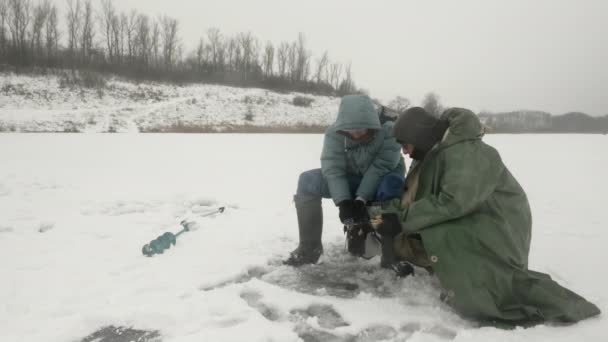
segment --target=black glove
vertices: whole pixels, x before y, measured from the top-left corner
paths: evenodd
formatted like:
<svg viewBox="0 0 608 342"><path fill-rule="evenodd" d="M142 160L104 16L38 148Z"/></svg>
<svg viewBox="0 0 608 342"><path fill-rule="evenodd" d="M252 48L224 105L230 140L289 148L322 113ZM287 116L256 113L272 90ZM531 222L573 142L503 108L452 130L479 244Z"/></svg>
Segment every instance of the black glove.
<svg viewBox="0 0 608 342"><path fill-rule="evenodd" d="M338 204L339 210L339 217L342 223L348 220L351 220L355 223L357 223L369 220L369 218L366 207L364 202L359 200L344 200Z"/></svg>
<svg viewBox="0 0 608 342"><path fill-rule="evenodd" d="M402 227L398 216L394 213L387 213L382 215L382 222L377 229L377 231L381 236L394 237L402 232Z"/></svg>

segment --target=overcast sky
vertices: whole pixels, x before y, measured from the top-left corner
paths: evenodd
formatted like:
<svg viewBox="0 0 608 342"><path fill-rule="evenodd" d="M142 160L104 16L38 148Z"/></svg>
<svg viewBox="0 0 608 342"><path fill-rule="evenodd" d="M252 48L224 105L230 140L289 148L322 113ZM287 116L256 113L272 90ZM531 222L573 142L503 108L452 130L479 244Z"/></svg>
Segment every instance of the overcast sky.
<svg viewBox="0 0 608 342"><path fill-rule="evenodd" d="M477 111L482 110L501 111L523 109L538 109L560 114L570 111L583 111L593 115L608 115L608 0L448 0L440 1L372 0L362 1L322 0L121 0L114 3L121 9L135 8L150 15L166 14L180 20L180 35L187 50L192 50L199 38L210 27L218 27L225 35L248 30L263 41L294 40L299 32L304 32L315 59L325 50L329 51L330 59L352 63L354 78L358 86L368 90L371 96L386 100L398 95L410 98L414 104L419 103L425 93L435 90L445 105L467 107Z"/></svg>

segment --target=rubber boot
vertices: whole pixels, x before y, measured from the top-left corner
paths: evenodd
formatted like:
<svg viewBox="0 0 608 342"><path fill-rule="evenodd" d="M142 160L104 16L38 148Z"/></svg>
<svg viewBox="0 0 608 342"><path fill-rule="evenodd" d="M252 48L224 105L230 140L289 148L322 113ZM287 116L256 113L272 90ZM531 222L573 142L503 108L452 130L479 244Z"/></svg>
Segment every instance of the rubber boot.
<svg viewBox="0 0 608 342"><path fill-rule="evenodd" d="M316 196L306 195L295 195L294 200L296 208L298 222L299 236L299 245L283 263L289 265L296 267L306 264L313 264L317 262L323 252L321 240L322 236L323 216L321 202L321 198Z"/></svg>
<svg viewBox="0 0 608 342"><path fill-rule="evenodd" d="M394 237L388 236L382 236L382 246L381 267L394 271L397 277L403 278L408 276L414 274L414 270L413 266L409 263L405 261L401 260L396 256L394 248Z"/></svg>
<svg viewBox="0 0 608 342"><path fill-rule="evenodd" d="M397 276L402 278L414 274L414 269L411 264L398 258L395 252L395 236L401 229L400 223L394 218L389 217L383 221L383 225L391 225L386 229L387 235L381 235L382 241L382 246L381 267L384 268L393 270Z"/></svg>
<svg viewBox="0 0 608 342"><path fill-rule="evenodd" d="M382 236L382 244L381 267L385 268L389 268L391 264L395 263L397 260L394 248L394 237L388 236Z"/></svg>

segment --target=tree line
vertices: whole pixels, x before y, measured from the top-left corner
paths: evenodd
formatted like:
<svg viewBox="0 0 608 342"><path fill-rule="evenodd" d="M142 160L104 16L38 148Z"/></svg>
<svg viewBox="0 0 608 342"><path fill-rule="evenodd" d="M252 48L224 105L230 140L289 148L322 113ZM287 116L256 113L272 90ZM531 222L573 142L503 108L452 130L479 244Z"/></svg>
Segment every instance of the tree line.
<svg viewBox="0 0 608 342"><path fill-rule="evenodd" d="M561 115L553 115L550 113L539 111L521 110L523 111L500 112L492 113L494 112L483 111L477 114L483 124L484 124L486 133L597 133L608 134L608 115L596 117L580 112L571 112ZM433 115L439 117L446 108L441 102L439 96L433 92L429 92L424 97L420 105ZM404 112L412 105L408 98L402 96L398 96L388 102L387 106L388 112L384 114L393 119L399 114Z"/></svg>
<svg viewBox="0 0 608 342"><path fill-rule="evenodd" d="M487 132L504 133L601 133L605 134L608 133L608 115L600 117L593 117L587 114L579 112L572 112L561 115L551 115L550 113L539 111L514 111L510 112L495 113L483 112L479 114L480 119L487 128Z"/></svg>
<svg viewBox="0 0 608 342"><path fill-rule="evenodd" d="M187 52L179 35L179 20L166 15L152 17L134 9L127 12L118 11L112 0L100 0L95 7L92 0L66 0L65 13L60 13L57 5L50 0L0 0L0 64L8 64L20 69L30 67L61 68L109 72L132 78L181 82L208 82L241 86L256 86L278 90L292 90L332 95L343 95L357 92L350 65L331 61L327 51L314 60L304 34L300 33L295 41L283 41L276 45L269 41L264 43L250 32L242 32L232 35L223 34L218 28L211 28L202 34L195 49Z"/></svg>

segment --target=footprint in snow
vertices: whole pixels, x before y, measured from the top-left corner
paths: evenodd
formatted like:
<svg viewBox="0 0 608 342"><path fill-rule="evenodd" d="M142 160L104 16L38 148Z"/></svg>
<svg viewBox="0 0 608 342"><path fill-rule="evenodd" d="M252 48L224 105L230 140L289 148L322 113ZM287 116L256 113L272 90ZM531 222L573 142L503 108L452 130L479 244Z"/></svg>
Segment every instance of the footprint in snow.
<svg viewBox="0 0 608 342"><path fill-rule="evenodd" d="M232 285L245 283L253 279L258 279L294 291L313 295L330 296L345 298L353 298L364 292L380 297L394 297L399 295L403 288L404 281L409 281L418 288L429 288L427 272L422 270L422 276L409 279L398 279L391 270L381 269L375 260L367 261L351 256L343 250L343 246L337 245L328 247L321 262L317 264L305 265L296 268L283 265L280 260L273 260L266 265L252 267L242 273L223 281L198 287L202 291L211 291Z"/></svg>
<svg viewBox="0 0 608 342"><path fill-rule="evenodd" d="M261 301L262 296L259 292L247 290L240 293L240 297L252 308L256 310L263 316L267 319L271 321L278 321L280 318L280 312L276 309L269 306Z"/></svg>
<svg viewBox="0 0 608 342"><path fill-rule="evenodd" d="M329 305L314 304L305 309L294 309L290 312L292 320L301 320L305 321L309 318L316 317L319 325L323 328L328 329L333 329L349 325L342 317L333 307Z"/></svg>
<svg viewBox="0 0 608 342"><path fill-rule="evenodd" d="M398 336L398 332L393 328L389 326L377 325L378 326L373 326L363 330L351 339L347 340L354 342L362 342L385 341L392 341Z"/></svg>
<svg viewBox="0 0 608 342"><path fill-rule="evenodd" d="M435 325L429 328L423 328L420 323L412 322L413 323L408 323L402 326L399 330L401 334L405 339L409 339L412 335L418 332L436 336L444 340L453 340L457 335L457 333L451 329L443 326Z"/></svg>
<svg viewBox="0 0 608 342"><path fill-rule="evenodd" d="M110 325L103 327L91 334L83 338L78 342L162 342L160 333L157 331L140 330L129 327L118 327Z"/></svg>

